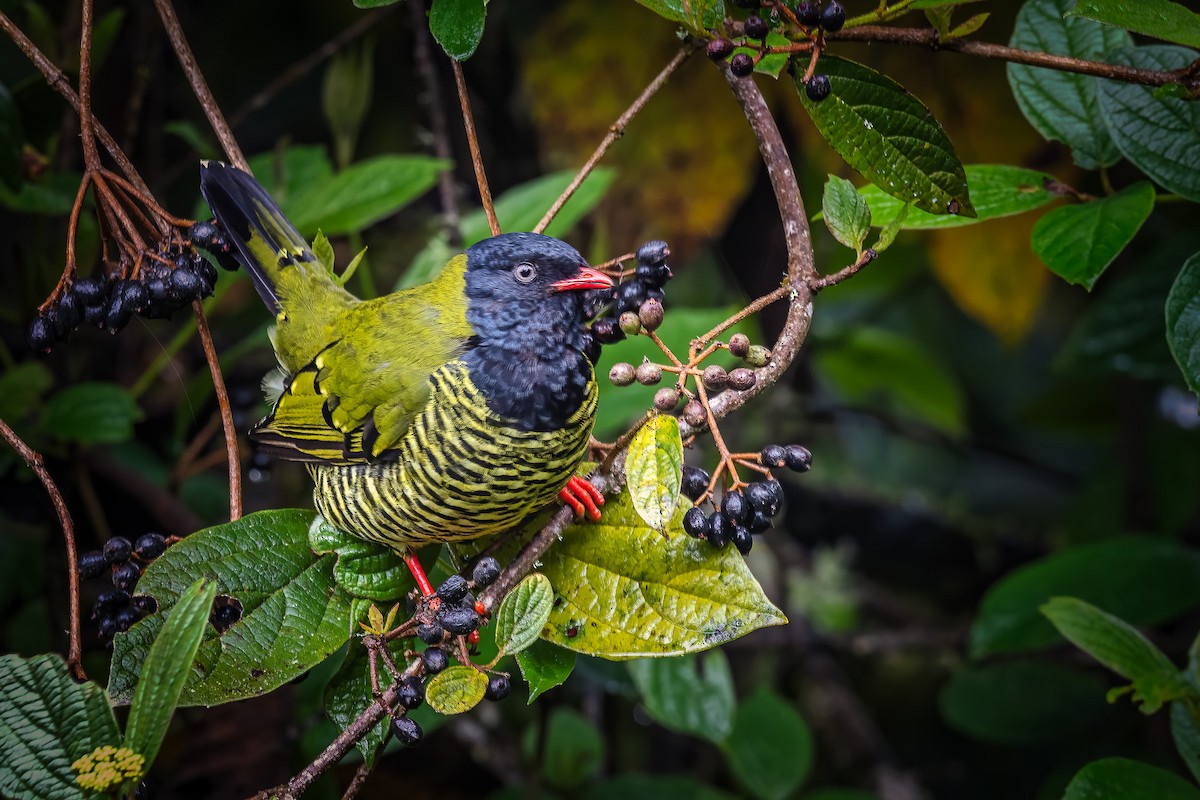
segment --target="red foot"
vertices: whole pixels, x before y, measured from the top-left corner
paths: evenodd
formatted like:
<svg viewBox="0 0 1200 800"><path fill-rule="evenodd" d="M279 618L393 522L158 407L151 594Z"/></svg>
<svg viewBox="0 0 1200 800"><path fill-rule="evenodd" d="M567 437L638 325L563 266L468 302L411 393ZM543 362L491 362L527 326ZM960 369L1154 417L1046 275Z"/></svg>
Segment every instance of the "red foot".
<svg viewBox="0 0 1200 800"><path fill-rule="evenodd" d="M586 512L587 516L594 521L598 521L601 517L601 513L598 507L604 504L604 496L590 482L578 476L572 476L559 494L560 499L573 509L577 518L582 518Z"/></svg>
<svg viewBox="0 0 1200 800"><path fill-rule="evenodd" d="M413 551L407 551L404 556L403 559L410 570L423 597L428 597L434 594L434 590L426 575L423 567Z"/></svg>

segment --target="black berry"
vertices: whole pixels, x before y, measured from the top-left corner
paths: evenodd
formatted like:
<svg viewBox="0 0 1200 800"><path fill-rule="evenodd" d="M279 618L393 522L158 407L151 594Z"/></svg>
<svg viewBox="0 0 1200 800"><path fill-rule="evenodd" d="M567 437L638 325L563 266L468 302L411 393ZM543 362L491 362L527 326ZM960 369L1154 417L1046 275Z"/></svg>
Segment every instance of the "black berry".
<svg viewBox="0 0 1200 800"><path fill-rule="evenodd" d="M137 611L129 606L119 610L115 616L115 620L118 631L125 632L137 622L141 617Z"/></svg>
<svg viewBox="0 0 1200 800"><path fill-rule="evenodd" d="M761 462L763 466L776 468L785 466L786 452L783 446L776 444L769 444L762 449L760 453Z"/></svg>
<svg viewBox="0 0 1200 800"><path fill-rule="evenodd" d="M422 659L427 672L434 674L438 673L445 669L449 664L449 658L446 652L438 647L428 647L422 654Z"/></svg>
<svg viewBox="0 0 1200 800"><path fill-rule="evenodd" d="M134 552L139 559L146 560L151 560L163 554L167 546L165 537L160 534L154 533L148 533L138 538L133 548Z"/></svg>
<svg viewBox="0 0 1200 800"><path fill-rule="evenodd" d="M132 317L134 309L123 301L121 297L117 296L111 299L103 318L103 326L111 332L115 333L124 327Z"/></svg>
<svg viewBox="0 0 1200 800"><path fill-rule="evenodd" d="M719 549L725 547L728 543L732 533L733 527L729 520L719 511L715 511L709 517L709 529L707 538L710 544Z"/></svg>
<svg viewBox="0 0 1200 800"><path fill-rule="evenodd" d="M66 329L75 328L83 319L83 305L72 292L69 291L61 297L56 305L60 325Z"/></svg>
<svg viewBox="0 0 1200 800"><path fill-rule="evenodd" d="M100 617L98 621L98 632L99 638L105 641L111 640L118 631L117 621L115 615L106 615Z"/></svg>
<svg viewBox="0 0 1200 800"><path fill-rule="evenodd" d="M700 507L693 507L685 513L683 521L683 526L686 533L695 538L706 538L709 530L709 521L708 517Z"/></svg>
<svg viewBox="0 0 1200 800"><path fill-rule="evenodd" d="M440 620L444 628L455 635L464 636L469 634L478 628L480 621L479 615L473 609L463 608L453 608L445 611L440 615Z"/></svg>
<svg viewBox="0 0 1200 800"><path fill-rule="evenodd" d="M769 27L766 21L761 17L756 14L745 19L744 28L746 35L753 39L763 40L768 33Z"/></svg>
<svg viewBox="0 0 1200 800"><path fill-rule="evenodd" d="M141 618L157 612L158 608L158 602L153 596L147 595L134 595L130 601L130 607L134 609Z"/></svg>
<svg viewBox="0 0 1200 800"><path fill-rule="evenodd" d="M78 566L81 578L88 579L97 577L109 567L108 562L103 553L99 551L88 551L80 555L78 559Z"/></svg>
<svg viewBox="0 0 1200 800"><path fill-rule="evenodd" d="M718 38L709 41L706 47L706 54L712 61L723 61L733 53L735 46L731 40L724 38ZM639 249L639 261L641 252Z"/></svg>
<svg viewBox="0 0 1200 800"><path fill-rule="evenodd" d="M423 736L423 732L418 723L406 716L393 719L391 726L392 732L403 745L411 747L419 744Z"/></svg>
<svg viewBox="0 0 1200 800"><path fill-rule="evenodd" d="M40 315L31 322L27 332L27 341L30 348L36 351L48 351L58 337L50 320L45 315Z"/></svg>
<svg viewBox="0 0 1200 800"><path fill-rule="evenodd" d="M474 584L478 587L485 587L490 585L499 577L501 570L499 562L494 558L489 556L481 559L477 562L472 571L472 576Z"/></svg>
<svg viewBox="0 0 1200 800"><path fill-rule="evenodd" d="M723 493L721 507L722 513L732 522L743 524L749 517L749 506L741 490L728 490Z"/></svg>
<svg viewBox="0 0 1200 800"><path fill-rule="evenodd" d="M103 545L103 554L107 562L111 565L119 564L128 561L132 553L132 545L127 538L118 536L110 539Z"/></svg>
<svg viewBox="0 0 1200 800"><path fill-rule="evenodd" d="M819 24L821 15L821 6L819 2L812 2L805 0L803 2L799 2L796 8L796 14L797 18L801 24L809 28L814 27Z"/></svg>
<svg viewBox="0 0 1200 800"><path fill-rule="evenodd" d="M502 700L510 694L511 686L510 681L507 676L499 674L493 674L489 679L487 687L485 691L485 698L492 701L497 701Z"/></svg>
<svg viewBox="0 0 1200 800"><path fill-rule="evenodd" d="M753 72L754 66L753 58L745 53L737 53L730 60L730 69L735 76L744 77L749 75Z"/></svg>
<svg viewBox="0 0 1200 800"><path fill-rule="evenodd" d="M462 577L458 575L450 575L437 590L437 595L444 601L451 604L458 603L466 597L469 588L466 580Z"/></svg>
<svg viewBox="0 0 1200 800"><path fill-rule="evenodd" d="M685 496L694 501L698 499L707 489L711 476L703 469L689 465L684 465L683 472L681 491Z"/></svg>
<svg viewBox="0 0 1200 800"><path fill-rule="evenodd" d="M144 308L149 303L149 293L146 285L139 281L127 280L121 286L121 299L134 311Z"/></svg>
<svg viewBox="0 0 1200 800"><path fill-rule="evenodd" d="M812 462L812 456L810 450L800 445L795 444L788 445L785 451L785 462L787 467L792 470L798 472L806 472L811 468Z"/></svg>
<svg viewBox="0 0 1200 800"><path fill-rule="evenodd" d="M400 687L398 694L398 700L403 707L410 710L419 707L422 703L424 698L424 694L419 681L409 678L404 680Z"/></svg>
<svg viewBox="0 0 1200 800"><path fill-rule="evenodd" d="M841 30L845 23L846 18L844 6L837 0L831 0L825 6L821 12L820 19L820 24L823 29L829 32L835 32Z"/></svg>
<svg viewBox="0 0 1200 800"><path fill-rule="evenodd" d="M607 317L598 319L592 323L591 332L596 341L602 344L611 344L623 340L625 336L624 332L620 329L617 318L613 317Z"/></svg>
<svg viewBox="0 0 1200 800"><path fill-rule="evenodd" d="M636 257L639 263L643 265L659 265L663 264L670 254L669 247L666 242L659 240L652 240L641 245L636 253Z"/></svg>
<svg viewBox="0 0 1200 800"><path fill-rule="evenodd" d="M805 90L806 94L811 101L816 102L820 102L827 98L831 92L831 85L827 76L823 74L814 74L806 85Z"/></svg>
<svg viewBox="0 0 1200 800"><path fill-rule="evenodd" d="M98 595L93 607L95 612L98 616L105 612L115 612L116 610L125 606L130 602L130 595L128 591L114 588L112 589L101 591Z"/></svg>
<svg viewBox="0 0 1200 800"><path fill-rule="evenodd" d="M425 623L419 624L417 628L417 636L424 642L431 645L440 643L444 635L444 630L441 624L436 622Z"/></svg>
<svg viewBox="0 0 1200 800"><path fill-rule="evenodd" d="M126 562L115 567L112 572L112 579L113 585L117 588L132 591L138 580L141 574L137 565L130 562Z"/></svg>
<svg viewBox="0 0 1200 800"><path fill-rule="evenodd" d="M737 525L733 530L731 540L734 545L742 555L747 555L751 550L753 543L751 533L745 526Z"/></svg>
<svg viewBox="0 0 1200 800"><path fill-rule="evenodd" d="M747 524L747 527L751 533L761 533L771 528L772 523L771 517L760 510L754 510Z"/></svg>
<svg viewBox="0 0 1200 800"><path fill-rule="evenodd" d="M102 280L91 278L87 278L76 281L71 288L75 296L84 307L102 305L106 297L106 288Z"/></svg>
<svg viewBox="0 0 1200 800"><path fill-rule="evenodd" d="M770 516L777 510L774 506L774 492L762 482L755 482L746 487L745 497L753 511L760 511Z"/></svg>

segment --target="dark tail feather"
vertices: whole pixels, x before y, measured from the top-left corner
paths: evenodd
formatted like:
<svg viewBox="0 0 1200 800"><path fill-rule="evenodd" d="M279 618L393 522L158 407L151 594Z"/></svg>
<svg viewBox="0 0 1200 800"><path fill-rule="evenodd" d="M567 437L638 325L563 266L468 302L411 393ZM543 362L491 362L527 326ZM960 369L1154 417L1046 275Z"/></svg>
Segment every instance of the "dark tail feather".
<svg viewBox="0 0 1200 800"><path fill-rule="evenodd" d="M248 173L223 163L214 161L202 161L200 173L200 191L205 200L237 250L241 261L250 275L256 290L264 302L274 312L280 307L276 288L281 272L290 265L300 266L315 262L315 258L304 239L288 220L268 192Z"/></svg>

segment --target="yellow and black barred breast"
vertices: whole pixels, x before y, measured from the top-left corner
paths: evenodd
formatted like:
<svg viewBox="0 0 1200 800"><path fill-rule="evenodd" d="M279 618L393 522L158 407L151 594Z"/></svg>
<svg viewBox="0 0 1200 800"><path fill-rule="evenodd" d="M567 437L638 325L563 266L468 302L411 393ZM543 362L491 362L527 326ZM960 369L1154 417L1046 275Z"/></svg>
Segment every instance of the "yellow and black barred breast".
<svg viewBox="0 0 1200 800"><path fill-rule="evenodd" d="M466 364L457 359L434 371L430 377L431 393L428 403L402 438L397 459L375 464L331 465L309 464L315 482L314 501L323 518L342 530L398 549L427 543L465 540L501 532L552 501L584 457L595 416L598 387L590 375L585 399L560 430L530 431L517 429L489 409L484 396L472 383Z"/></svg>

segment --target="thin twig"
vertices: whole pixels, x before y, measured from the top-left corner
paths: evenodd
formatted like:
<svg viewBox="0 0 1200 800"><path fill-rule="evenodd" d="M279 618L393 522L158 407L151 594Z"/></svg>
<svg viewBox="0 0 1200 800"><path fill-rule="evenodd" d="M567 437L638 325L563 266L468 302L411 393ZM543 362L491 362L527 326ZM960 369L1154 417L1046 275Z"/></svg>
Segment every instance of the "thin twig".
<svg viewBox="0 0 1200 800"><path fill-rule="evenodd" d="M425 15L426 5L422 0L409 0L414 40L414 60L425 90L418 96L425 106L429 121L435 155L439 158L449 161L453 159L448 120L443 105L428 25ZM451 248L458 249L462 244L460 217L454 174L452 170L441 170L438 175L438 188L444 223Z"/></svg>
<svg viewBox="0 0 1200 800"><path fill-rule="evenodd" d="M80 63L79 78L79 111L80 125L85 164L89 172L99 170L101 166L95 140L91 102L91 54L93 19L93 0L82 0L80 47L79 59Z"/></svg>
<svg viewBox="0 0 1200 800"><path fill-rule="evenodd" d="M832 274L813 279L809 284L814 294L822 289L839 283L858 272L867 264L874 260L878 255L873 248L866 248L853 263Z"/></svg>
<svg viewBox="0 0 1200 800"><path fill-rule="evenodd" d="M229 161L238 168L248 172L249 168L245 158L219 106L211 92L188 43L170 0L154 0L155 4L179 62L199 102Z"/></svg>
<svg viewBox="0 0 1200 800"><path fill-rule="evenodd" d="M1159 71L1087 60L1037 51L1026 50L993 43L961 39L941 41L935 29L865 25L825 34L830 41L877 42L921 46L934 50L946 50L974 56L1095 76L1150 86L1160 86L1171 83L1183 83L1193 90L1197 88L1196 76L1190 67L1169 71Z"/></svg>
<svg viewBox="0 0 1200 800"><path fill-rule="evenodd" d="M358 766L355 772L351 782L343 794L341 800L353 800L365 784L367 778L370 774L372 768L370 764L365 761Z"/></svg>
<svg viewBox="0 0 1200 800"><path fill-rule="evenodd" d="M0 419L0 435L20 456L41 482L49 495L57 513L65 542L68 562L69 610L69 645L66 663L73 677L80 682L88 680L81 662L81 646L78 560L72 519L60 491L45 466L42 456L27 445L4 421Z"/></svg>
<svg viewBox="0 0 1200 800"><path fill-rule="evenodd" d="M484 211L488 221L491 235L496 236L502 232L495 211L478 140L468 93L461 65L457 59L451 59L458 94L473 165Z"/></svg>
<svg viewBox="0 0 1200 800"><path fill-rule="evenodd" d="M242 500L240 462L237 439L230 403L218 358L201 301L195 300L192 305L197 330L210 371L221 416L226 444L229 479L230 509L230 522L239 519L242 514Z"/></svg>
<svg viewBox="0 0 1200 800"><path fill-rule="evenodd" d="M610 127L609 131L588 160L578 172L571 182L533 229L534 233L542 233L599 162L614 142L623 136L628 125L637 114L693 51L694 47L690 44L680 49L670 61Z"/></svg>

